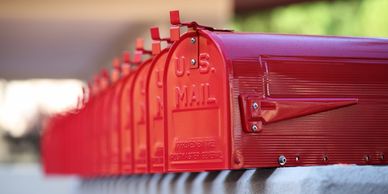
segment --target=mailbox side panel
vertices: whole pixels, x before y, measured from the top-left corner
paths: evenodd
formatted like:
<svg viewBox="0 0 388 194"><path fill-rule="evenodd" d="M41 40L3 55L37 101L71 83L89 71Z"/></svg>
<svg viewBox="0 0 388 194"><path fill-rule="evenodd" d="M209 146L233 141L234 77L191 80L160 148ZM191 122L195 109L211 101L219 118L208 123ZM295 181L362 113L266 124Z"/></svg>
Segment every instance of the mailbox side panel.
<svg viewBox="0 0 388 194"><path fill-rule="evenodd" d="M227 83L226 65L222 56L214 42L202 31L185 33L171 48L167 61L167 66L165 74L165 83L166 127L166 133L168 148L166 157L167 161L168 171L196 171L225 169L229 167L229 132L230 132L228 112L229 103Z"/></svg>
<svg viewBox="0 0 388 194"><path fill-rule="evenodd" d="M387 164L388 138L388 76L388 41L384 39L306 36L251 34L222 34L219 38L224 46L224 50L230 60L233 70L231 76L233 103L234 128L233 133L233 168L239 168L289 166L322 165L329 164ZM252 132L251 125L244 125L241 120L255 121L254 116L260 119L261 125L257 125L256 132ZM252 108L255 101L260 105L256 112Z"/></svg>
<svg viewBox="0 0 388 194"><path fill-rule="evenodd" d="M354 98L358 100L357 104L305 116L298 118L282 121L265 126L267 131L265 135L272 135L274 130L278 130L280 134L288 134L290 141L279 142L281 154L287 153L291 165L297 165L336 164L340 163L355 164L388 164L385 155L388 151L388 76L388 46L386 47L387 59L355 58L329 57L317 57L313 56L301 58L288 57L284 58L271 57L263 58L263 62L268 66L268 77L270 81L268 86L271 97L278 98L288 97L299 98ZM303 130L302 134L297 132Z"/></svg>
<svg viewBox="0 0 388 194"><path fill-rule="evenodd" d="M150 173L160 173L165 172L165 148L164 125L165 118L164 111L163 79L166 60L168 52L168 49L166 49L161 51L159 55L155 57L150 69L148 77L148 85L147 89L148 93L147 98L148 109L147 117L148 127L149 149L149 155Z"/></svg>

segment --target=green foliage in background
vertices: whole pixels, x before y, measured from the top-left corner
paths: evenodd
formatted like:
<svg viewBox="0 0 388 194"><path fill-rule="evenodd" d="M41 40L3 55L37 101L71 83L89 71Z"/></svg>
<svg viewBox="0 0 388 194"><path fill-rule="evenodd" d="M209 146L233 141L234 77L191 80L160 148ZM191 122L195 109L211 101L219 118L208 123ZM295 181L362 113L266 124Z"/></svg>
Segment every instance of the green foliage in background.
<svg viewBox="0 0 388 194"><path fill-rule="evenodd" d="M291 5L270 10L246 15L237 15L234 20L232 25L237 31L252 32L266 32L281 33L304 34L327 35L358 36L388 37L388 0L338 0L336 1L318 1Z"/></svg>

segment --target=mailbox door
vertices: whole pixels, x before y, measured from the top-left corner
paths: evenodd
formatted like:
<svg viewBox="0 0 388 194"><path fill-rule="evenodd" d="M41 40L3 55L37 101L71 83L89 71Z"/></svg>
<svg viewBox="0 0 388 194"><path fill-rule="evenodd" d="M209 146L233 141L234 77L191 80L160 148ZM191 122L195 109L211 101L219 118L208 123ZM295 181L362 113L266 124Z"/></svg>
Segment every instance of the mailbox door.
<svg viewBox="0 0 388 194"><path fill-rule="evenodd" d="M120 173L120 149L121 145L120 136L120 111L121 101L120 101L122 94L124 83L124 79L121 79L117 82L116 82L112 90L113 95L112 98L109 117L111 118L110 127L111 148L112 159L111 157L112 163L112 173L116 175Z"/></svg>
<svg viewBox="0 0 388 194"><path fill-rule="evenodd" d="M165 82L165 97L167 125L166 128L168 148L167 153L167 163L169 171L198 171L223 169L228 168L230 163L229 154L230 127L229 110L229 93L227 81L227 72L225 60L212 40L202 31L196 32L189 32L182 36L171 48L167 60L167 66L164 78Z"/></svg>
<svg viewBox="0 0 388 194"><path fill-rule="evenodd" d="M133 115L131 102L132 100L132 93L131 93L133 85L134 77L134 73L131 73L122 79L124 83L120 100L121 101L120 106L120 142L121 146L120 155L120 161L122 174L129 174L133 172L133 155L132 157L133 152L132 145L132 113Z"/></svg>
<svg viewBox="0 0 388 194"><path fill-rule="evenodd" d="M85 141L89 140L89 146L88 150L90 154L90 161L89 165L90 171L90 176L96 176L98 173L97 169L98 159L98 137L95 128L95 107L96 109L95 102L95 96L89 96L88 103L88 125L87 123L88 129L88 135L86 140Z"/></svg>
<svg viewBox="0 0 388 194"><path fill-rule="evenodd" d="M86 114L86 110L85 107L82 107L79 112L77 117L79 118L77 119L79 131L78 135L79 134L80 135L79 140L79 147L80 151L79 164L80 175L86 178L88 169L87 168L87 163L89 158L86 156L90 154L86 151L87 143L89 142L85 141L86 133L86 123L84 119Z"/></svg>
<svg viewBox="0 0 388 194"><path fill-rule="evenodd" d="M77 129L75 125L75 117L74 112L72 112L67 115L66 122L66 131L62 132L66 134L67 140L63 141L63 145L62 145L65 151L66 155L67 167L67 171L66 169L67 174L75 174L76 168L76 161L78 153L79 150L77 146L78 140L76 136L76 129Z"/></svg>
<svg viewBox="0 0 388 194"><path fill-rule="evenodd" d="M96 150L98 154L97 159L98 157L97 166L97 173L100 175L106 174L107 171L106 168L107 153L106 146L106 138L104 133L105 131L103 127L104 125L104 118L102 117L106 116L103 114L104 110L105 91L101 91L96 95L95 99L94 120L94 128L97 139L97 150Z"/></svg>
<svg viewBox="0 0 388 194"><path fill-rule="evenodd" d="M84 177L87 175L87 170L86 163L88 158L85 156L89 154L85 150L87 142L85 140L85 131L86 133L85 126L84 117L85 113L85 110L86 109L82 108L79 111L78 110L76 122L77 120L77 128L78 142L79 155L78 160L78 174Z"/></svg>
<svg viewBox="0 0 388 194"><path fill-rule="evenodd" d="M92 147L93 139L95 138L92 131L91 127L92 119L91 105L90 100L85 104L84 108L83 112L84 112L82 117L81 124L83 125L82 130L83 130L82 137L82 141L84 145L83 152L83 161L84 175L89 177L93 175L93 163L94 151Z"/></svg>
<svg viewBox="0 0 388 194"><path fill-rule="evenodd" d="M94 167L94 174L99 175L101 175L101 161L102 163L101 157L102 159L101 152L101 146L100 141L101 143L100 124L101 107L100 96L101 95L97 94L92 98L92 121L93 121L91 126L92 128L92 133L94 137L94 143L93 141L94 147L93 145L95 152L94 150L95 155L94 160L95 160Z"/></svg>
<svg viewBox="0 0 388 194"><path fill-rule="evenodd" d="M148 93L147 97L148 111L147 116L148 127L149 149L150 173L160 173L165 172L165 149L164 120L163 84L163 79L166 60L168 52L168 49L164 49L156 56L152 62L148 77L148 87L147 89Z"/></svg>
<svg viewBox="0 0 388 194"><path fill-rule="evenodd" d="M104 163L105 165L105 174L109 175L118 173L118 167L119 155L117 143L116 139L118 135L116 131L112 128L113 122L112 115L115 108L116 110L115 96L115 92L117 84L109 86L104 92L103 103L103 112L101 112L102 117L102 121L103 139L103 146L105 150L102 152L107 155L105 155Z"/></svg>
<svg viewBox="0 0 388 194"><path fill-rule="evenodd" d="M149 68L152 60L147 60L139 67L135 75L133 89L132 108L133 106L132 113L133 121L132 125L133 131L133 136L132 141L133 141L134 165L134 173L144 173L148 172L148 157L147 159L148 151L147 135L146 112L147 108L146 99L147 92L146 88L148 77Z"/></svg>
<svg viewBox="0 0 388 194"><path fill-rule="evenodd" d="M100 135L101 140L101 144L102 164L102 174L105 175L109 175L110 171L110 152L109 123L109 117L106 116L109 110L110 105L111 106L110 102L111 98L110 100L111 95L110 88L108 88L102 91L102 95L100 99L102 104L100 115L101 123L100 127L101 133L101 137Z"/></svg>

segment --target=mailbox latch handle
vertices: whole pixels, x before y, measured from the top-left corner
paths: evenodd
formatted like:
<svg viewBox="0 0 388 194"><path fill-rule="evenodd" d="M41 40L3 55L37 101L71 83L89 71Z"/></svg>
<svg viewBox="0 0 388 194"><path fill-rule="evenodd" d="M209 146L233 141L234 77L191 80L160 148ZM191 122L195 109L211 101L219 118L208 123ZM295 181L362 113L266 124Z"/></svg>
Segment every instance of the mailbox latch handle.
<svg viewBox="0 0 388 194"><path fill-rule="evenodd" d="M240 110L243 128L245 132L260 132L263 128L264 125L293 118L295 118L330 110L357 104L359 99L355 98L274 98L249 94L247 95L240 95L239 100Z"/></svg>

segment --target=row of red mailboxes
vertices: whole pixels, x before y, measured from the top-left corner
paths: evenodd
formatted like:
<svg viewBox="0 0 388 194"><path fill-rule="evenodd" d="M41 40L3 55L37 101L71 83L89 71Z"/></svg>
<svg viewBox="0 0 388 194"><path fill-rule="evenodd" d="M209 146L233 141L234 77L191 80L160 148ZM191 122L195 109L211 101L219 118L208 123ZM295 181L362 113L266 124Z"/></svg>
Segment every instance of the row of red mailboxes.
<svg viewBox="0 0 388 194"><path fill-rule="evenodd" d="M140 63L140 54L150 54L139 45L136 51L135 62L129 60L128 53L124 57L122 64L115 62L111 80L105 72L90 86L89 95L79 109L51 117L44 131L42 141L42 154L46 173L70 173L88 176L140 173L154 173L267 167L336 164L388 164L388 159L383 156L388 153L388 39L339 37L242 33L202 26L194 22L188 23L180 22L178 11L171 11L171 38L159 38L158 28L151 28L151 34L153 39L152 56ZM160 41L168 41L168 47L161 50ZM185 25L188 31L181 35L179 29ZM136 70L132 71L129 63L137 63Z"/></svg>

